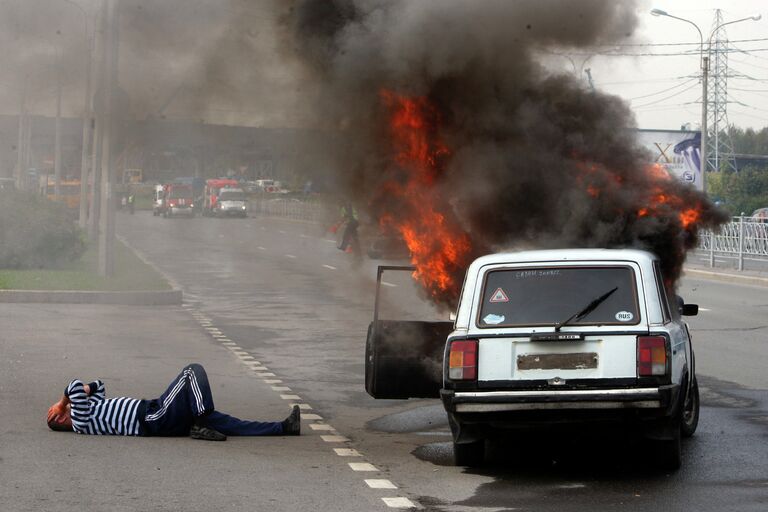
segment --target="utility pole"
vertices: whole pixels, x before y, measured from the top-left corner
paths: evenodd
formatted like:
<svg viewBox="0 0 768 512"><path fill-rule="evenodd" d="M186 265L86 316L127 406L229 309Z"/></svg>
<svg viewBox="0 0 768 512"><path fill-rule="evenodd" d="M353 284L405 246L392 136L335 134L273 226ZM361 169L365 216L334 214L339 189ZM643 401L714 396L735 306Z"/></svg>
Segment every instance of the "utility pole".
<svg viewBox="0 0 768 512"><path fill-rule="evenodd" d="M100 275L106 277L114 275L115 215L115 203L113 190L114 170L114 150L115 123L114 100L118 68L118 25L117 20L118 0L104 0L104 10L106 30L104 34L104 55L105 59L104 72L102 76L103 94L103 114L101 172L101 200L98 265Z"/></svg>
<svg viewBox="0 0 768 512"><path fill-rule="evenodd" d="M61 180L61 106L62 94L61 71L61 51L59 50L57 55L56 70L56 85L57 89L56 106L54 156L54 193L57 201L61 201L61 188L60 184Z"/></svg>
<svg viewBox="0 0 768 512"><path fill-rule="evenodd" d="M22 178L24 171L25 138L26 128L25 100L26 98L26 84L27 80L25 75L24 82L20 97L18 129L17 158L17 162L15 171L16 188L20 190L22 189Z"/></svg>
<svg viewBox="0 0 768 512"><path fill-rule="evenodd" d="M88 31L88 13L83 10L83 18L85 26L86 43L85 92L83 111L82 142L81 155L81 169L80 178L81 182L80 195L79 226L84 229L87 227L89 199L88 195L89 165L90 154L89 150L93 108L92 103L91 80L92 68L92 57L94 49L95 26L92 31Z"/></svg>
<svg viewBox="0 0 768 512"><path fill-rule="evenodd" d="M708 80L709 56L702 53L701 61L702 69L702 108L701 131L700 163L701 175L701 181L702 191L706 194L706 174L708 170L708 152L707 154L708 143L707 139L708 129L707 123L708 117Z"/></svg>

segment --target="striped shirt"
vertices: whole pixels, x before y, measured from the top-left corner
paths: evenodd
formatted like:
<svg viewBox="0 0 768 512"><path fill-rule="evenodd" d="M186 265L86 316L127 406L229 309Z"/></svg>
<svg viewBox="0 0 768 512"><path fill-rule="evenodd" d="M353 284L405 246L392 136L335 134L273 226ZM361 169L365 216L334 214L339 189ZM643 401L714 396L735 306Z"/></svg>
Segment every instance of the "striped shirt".
<svg viewBox="0 0 768 512"><path fill-rule="evenodd" d="M106 399L104 383L100 380L90 383L90 396L85 393L84 385L82 381L76 379L71 381L65 390L65 394L71 402L71 418L74 431L81 434L104 435L140 435L137 411L142 400L123 397Z"/></svg>

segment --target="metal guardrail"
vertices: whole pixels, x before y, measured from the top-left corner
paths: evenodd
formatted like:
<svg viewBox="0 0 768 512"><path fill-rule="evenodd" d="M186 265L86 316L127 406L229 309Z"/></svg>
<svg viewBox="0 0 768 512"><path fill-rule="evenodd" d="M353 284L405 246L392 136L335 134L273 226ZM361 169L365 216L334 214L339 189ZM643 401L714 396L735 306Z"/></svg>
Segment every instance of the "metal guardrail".
<svg viewBox="0 0 768 512"><path fill-rule="evenodd" d="M710 266L714 266L715 256L726 258L733 258L738 260L738 269L743 270L744 259L768 260L768 223L755 220L749 217L734 217L731 222L723 225L719 231L702 231L699 235L699 243L697 249L703 253L708 253Z"/></svg>
<svg viewBox="0 0 768 512"><path fill-rule="evenodd" d="M250 202L249 211L255 215L273 216L301 220L323 222L330 217L330 213L329 209L324 203L302 201L298 199L288 198L273 198L252 198Z"/></svg>

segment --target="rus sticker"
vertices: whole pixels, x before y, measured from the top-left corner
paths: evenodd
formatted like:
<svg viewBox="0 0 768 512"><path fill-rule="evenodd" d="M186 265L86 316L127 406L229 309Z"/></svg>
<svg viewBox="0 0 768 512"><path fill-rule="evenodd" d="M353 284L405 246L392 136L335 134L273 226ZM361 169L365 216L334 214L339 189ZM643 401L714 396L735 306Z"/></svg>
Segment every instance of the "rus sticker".
<svg viewBox="0 0 768 512"><path fill-rule="evenodd" d="M628 311L621 311L616 313L615 317L617 321L623 322L627 322L632 321L634 317L633 313L632 313Z"/></svg>

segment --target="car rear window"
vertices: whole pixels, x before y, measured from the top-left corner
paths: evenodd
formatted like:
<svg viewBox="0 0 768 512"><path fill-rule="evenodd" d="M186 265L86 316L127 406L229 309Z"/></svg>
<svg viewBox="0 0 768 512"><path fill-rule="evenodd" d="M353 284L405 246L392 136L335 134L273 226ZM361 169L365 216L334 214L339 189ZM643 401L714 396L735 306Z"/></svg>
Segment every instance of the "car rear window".
<svg viewBox="0 0 768 512"><path fill-rule="evenodd" d="M614 290L591 312L578 319L571 320L567 325L634 325L640 323L634 272L631 267L619 266L581 267L548 267L505 269L491 271L486 274L477 324L482 328L495 328L507 326L526 326L555 325L565 321L583 310L593 301Z"/></svg>

